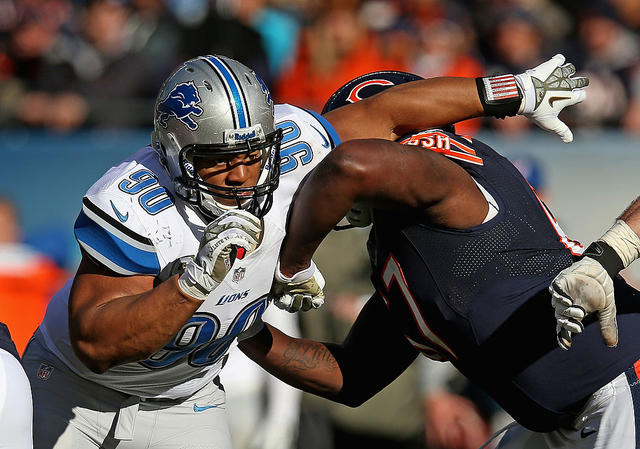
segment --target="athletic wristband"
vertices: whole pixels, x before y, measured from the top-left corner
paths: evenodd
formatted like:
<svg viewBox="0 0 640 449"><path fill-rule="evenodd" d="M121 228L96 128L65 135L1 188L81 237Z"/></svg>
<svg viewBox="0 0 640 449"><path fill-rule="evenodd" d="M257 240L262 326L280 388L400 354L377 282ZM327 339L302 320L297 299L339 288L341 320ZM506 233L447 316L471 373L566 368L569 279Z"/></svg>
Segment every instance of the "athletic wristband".
<svg viewBox="0 0 640 449"><path fill-rule="evenodd" d="M583 257L587 256L595 260L602 265L612 279L624 268L624 263L618 254L610 245L603 241L597 240L590 244L588 248L582 254Z"/></svg>
<svg viewBox="0 0 640 449"><path fill-rule="evenodd" d="M476 83L479 97L486 115L502 119L508 116L515 116L519 111L522 101L523 96L521 91L516 82L515 76L511 74L488 77L482 77L476 78Z"/></svg>

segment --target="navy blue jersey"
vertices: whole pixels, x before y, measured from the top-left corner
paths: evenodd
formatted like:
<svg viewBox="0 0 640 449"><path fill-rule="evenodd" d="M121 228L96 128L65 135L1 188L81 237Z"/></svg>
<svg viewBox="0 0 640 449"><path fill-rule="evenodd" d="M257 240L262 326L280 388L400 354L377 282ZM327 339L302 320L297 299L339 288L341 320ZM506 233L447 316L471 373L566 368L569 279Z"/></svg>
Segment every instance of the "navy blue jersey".
<svg viewBox="0 0 640 449"><path fill-rule="evenodd" d="M0 349L5 350L15 356L19 361L20 359L16 347L11 337L8 327L4 323L0 322Z"/></svg>
<svg viewBox="0 0 640 449"><path fill-rule="evenodd" d="M497 214L483 224L464 230L437 227L427 224L420 213L374 212L374 223L368 245L373 268L373 283L408 340L416 349L433 358L450 361L472 381L485 389L519 422L532 430L547 431L568 423L590 394L612 379L640 357L640 304L638 294L620 279L616 279L616 299L624 303L625 313L619 310L620 344L616 349L606 348L601 340L598 324L588 319L585 333L576 337L571 351L564 351L557 347L554 312L547 288L558 272L570 265L583 248L564 235L549 212L526 181L509 161L481 142L437 131L421 133L402 142L440 152L465 169L490 195L498 206Z"/></svg>

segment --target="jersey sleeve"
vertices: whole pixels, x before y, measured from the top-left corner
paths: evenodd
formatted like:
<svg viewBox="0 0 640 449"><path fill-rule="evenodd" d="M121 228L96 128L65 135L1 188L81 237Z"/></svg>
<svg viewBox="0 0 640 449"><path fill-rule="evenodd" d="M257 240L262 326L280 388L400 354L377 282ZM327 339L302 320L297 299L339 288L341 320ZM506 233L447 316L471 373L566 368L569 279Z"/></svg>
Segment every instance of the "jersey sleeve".
<svg viewBox="0 0 640 449"><path fill-rule="evenodd" d="M150 275L157 275L160 270L158 255L152 241L138 230L132 229L126 225L128 221L135 222L134 212L125 202L116 198L109 199L105 194L100 198L85 196L82 203L82 209L74 225L75 236L81 248L96 261L118 274L127 275L143 274ZM104 210L103 206L104 201L112 207L110 213Z"/></svg>
<svg viewBox="0 0 640 449"><path fill-rule="evenodd" d="M116 273L123 275L155 275L159 273L164 259L159 253L157 246L152 239L153 231L157 234L163 227L164 218L161 213L173 205L172 199L151 170L135 161L129 160L111 169L89 189L82 201L82 207L74 226L74 234L81 248L96 261Z"/></svg>
<svg viewBox="0 0 640 449"><path fill-rule="evenodd" d="M340 143L338 135L330 123L317 113L290 105L276 105L276 127L282 130L283 134L280 151L281 161L281 181L276 193L282 200L283 205L288 204L299 184L310 171Z"/></svg>

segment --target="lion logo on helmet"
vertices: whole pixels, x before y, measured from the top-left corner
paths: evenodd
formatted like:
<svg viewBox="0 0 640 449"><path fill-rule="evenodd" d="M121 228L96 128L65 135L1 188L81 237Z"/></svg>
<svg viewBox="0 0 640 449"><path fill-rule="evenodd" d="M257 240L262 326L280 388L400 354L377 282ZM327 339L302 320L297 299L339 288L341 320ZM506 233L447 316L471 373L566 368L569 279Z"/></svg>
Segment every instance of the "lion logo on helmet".
<svg viewBox="0 0 640 449"><path fill-rule="evenodd" d="M158 104L157 111L157 120L163 128L167 128L167 121L172 115L186 125L189 129L194 130L198 129L198 124L192 119L190 115L200 116L204 110L198 105L201 101L196 87L193 81L177 84L167 96Z"/></svg>

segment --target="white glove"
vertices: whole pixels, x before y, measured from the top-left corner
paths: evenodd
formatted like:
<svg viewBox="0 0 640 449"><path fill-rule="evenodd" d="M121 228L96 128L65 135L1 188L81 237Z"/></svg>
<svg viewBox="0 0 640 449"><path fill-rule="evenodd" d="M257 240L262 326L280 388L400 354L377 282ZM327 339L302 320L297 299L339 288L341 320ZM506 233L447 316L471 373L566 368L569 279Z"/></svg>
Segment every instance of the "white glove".
<svg viewBox="0 0 640 449"><path fill-rule="evenodd" d="M577 334L582 332L584 328L582 321L586 315L594 312L598 315L602 336L606 345L610 347L616 347L618 339L618 332L616 318L616 310L613 281L603 266L597 261L589 257L585 257L558 273L548 290L552 293L552 305L555 311L557 339L560 347L567 350L571 347L572 334Z"/></svg>
<svg viewBox="0 0 640 449"><path fill-rule="evenodd" d="M515 76L516 80L523 94L523 99L518 113L526 116L541 128L558 134L565 143L573 141L573 135L568 126L558 118L558 114L566 107L582 102L586 96L585 88L589 83L589 79L585 77L573 77L576 71L575 67L572 63L564 64L566 58L560 54L556 54L553 58L526 72Z"/></svg>
<svg viewBox="0 0 640 449"><path fill-rule="evenodd" d="M346 216L347 221L354 227L366 227L372 224L372 213L371 208L364 204L365 203L355 202L352 207L349 211Z"/></svg>
<svg viewBox="0 0 640 449"><path fill-rule="evenodd" d="M178 287L187 295L202 301L206 299L209 293L219 285L233 265L238 247L243 248L246 256L258 246L262 230L261 220L250 213L239 209L234 209L226 212L208 225L205 230L201 239L197 255L185 264L185 271L178 279Z"/></svg>
<svg viewBox="0 0 640 449"><path fill-rule="evenodd" d="M271 295L275 305L279 308L291 312L306 311L319 308L324 304L324 296L323 289L325 285L325 281L321 273L312 261L310 267L293 275L292 277L286 277L280 271L280 265L277 266L271 291Z"/></svg>
<svg viewBox="0 0 640 449"><path fill-rule="evenodd" d="M603 340L608 347L616 347L618 339L613 281L611 277L640 257L640 238L632 228L623 220L618 219L606 233L584 251L585 257L559 273L553 281L549 289L552 295L552 304L555 310L559 346L566 350L570 348L572 333L580 333L583 329L582 320L586 314L597 312L599 319Z"/></svg>

